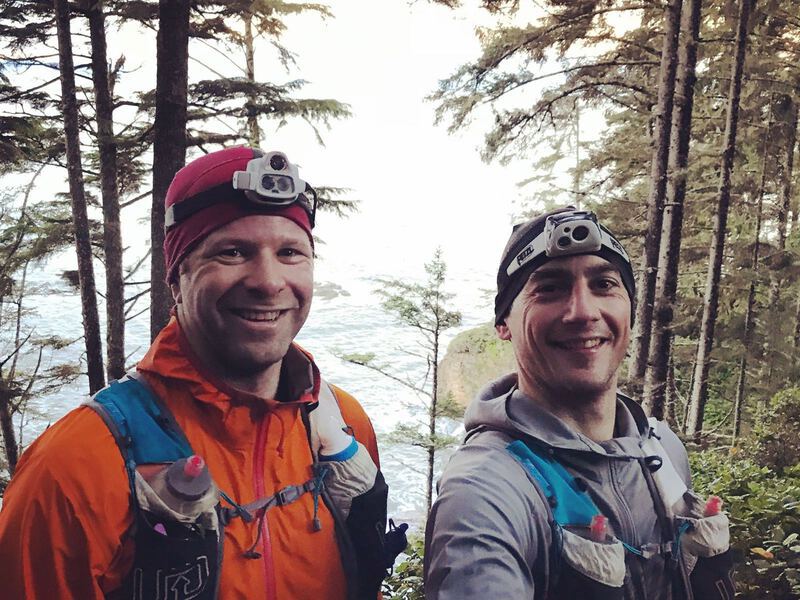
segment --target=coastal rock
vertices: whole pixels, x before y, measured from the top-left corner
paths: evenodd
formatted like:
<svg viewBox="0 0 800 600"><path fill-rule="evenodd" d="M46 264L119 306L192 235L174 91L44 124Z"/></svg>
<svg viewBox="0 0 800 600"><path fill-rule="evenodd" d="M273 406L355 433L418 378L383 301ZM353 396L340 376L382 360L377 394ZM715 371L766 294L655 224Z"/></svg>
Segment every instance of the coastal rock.
<svg viewBox="0 0 800 600"><path fill-rule="evenodd" d="M317 282L314 286L314 297L318 299L330 300L339 296L350 296L350 293L336 283L330 282Z"/></svg>
<svg viewBox="0 0 800 600"><path fill-rule="evenodd" d="M478 391L491 380L515 369L515 362L511 344L496 337L494 326L490 323L465 331L456 336L449 345L445 356L439 366L440 390L444 398L449 394L458 405L466 407Z"/></svg>

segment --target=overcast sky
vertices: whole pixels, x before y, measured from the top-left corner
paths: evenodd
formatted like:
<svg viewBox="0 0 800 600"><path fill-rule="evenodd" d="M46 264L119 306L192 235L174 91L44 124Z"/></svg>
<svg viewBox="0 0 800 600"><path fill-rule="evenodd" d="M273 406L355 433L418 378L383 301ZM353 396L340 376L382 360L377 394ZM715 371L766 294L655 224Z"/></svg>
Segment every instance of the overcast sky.
<svg viewBox="0 0 800 600"><path fill-rule="evenodd" d="M441 245L453 270L478 269L492 271L510 230L512 202L521 195L515 184L526 176L520 165L505 167L483 164L478 151L488 124L484 121L457 135L449 135L444 126L434 126L434 105L424 100L436 87L438 80L450 75L459 65L476 57L480 49L474 31L478 22L490 23L485 13L473 7L454 11L422 1L410 5L401 0L342 0L328 3L336 18L325 20L312 16L288 20L289 29L282 42L298 54L298 74L312 83L302 92L310 96L335 98L350 104L354 117L334 124L332 130L324 133L325 147L319 147L307 126L299 124L284 128L265 141L263 147L283 149L302 166L301 172L309 181L352 188L352 196L361 201L360 212L342 224L321 218L318 233L334 247L358 244L363 252L374 252L386 258L401 257L409 267L429 257L436 245ZM280 80L281 70L257 58L257 76L269 80Z"/></svg>

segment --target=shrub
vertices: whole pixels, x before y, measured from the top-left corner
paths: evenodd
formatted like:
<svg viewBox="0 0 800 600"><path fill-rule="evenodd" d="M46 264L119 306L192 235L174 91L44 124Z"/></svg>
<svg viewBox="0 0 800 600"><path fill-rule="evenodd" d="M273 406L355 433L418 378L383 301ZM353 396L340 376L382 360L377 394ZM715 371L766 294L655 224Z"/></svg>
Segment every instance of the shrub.
<svg viewBox="0 0 800 600"><path fill-rule="evenodd" d="M736 565L737 598L757 600L800 598L800 466L787 467L782 475L761 464L746 450L737 450L727 454L712 449L690 454L695 489L701 496L715 494L723 498L731 523L731 544L737 558Z"/></svg>
<svg viewBox="0 0 800 600"><path fill-rule="evenodd" d="M789 467L800 463L800 408L800 388L792 387L777 393L769 403L765 410L761 411L752 432L751 441L747 443L749 451L757 462L774 470L780 475Z"/></svg>
<svg viewBox="0 0 800 600"><path fill-rule="evenodd" d="M409 545L405 552L405 559L395 567L393 573L384 581L382 591L386 600L424 600L423 581L423 565L424 539L422 535L415 535L409 539Z"/></svg>

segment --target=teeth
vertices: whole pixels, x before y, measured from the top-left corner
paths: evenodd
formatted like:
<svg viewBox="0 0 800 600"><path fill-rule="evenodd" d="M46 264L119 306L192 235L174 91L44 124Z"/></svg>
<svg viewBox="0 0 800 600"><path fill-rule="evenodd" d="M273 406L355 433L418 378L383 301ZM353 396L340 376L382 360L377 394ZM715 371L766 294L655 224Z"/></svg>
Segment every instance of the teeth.
<svg viewBox="0 0 800 600"><path fill-rule="evenodd" d="M565 341L560 343L560 345L568 349L590 349L599 346L602 342L602 338L589 338L591 339L581 340Z"/></svg>
<svg viewBox="0 0 800 600"><path fill-rule="evenodd" d="M236 314L247 320L264 322L269 321L275 321L279 316L281 311L276 310L274 311L266 311L244 310L235 310Z"/></svg>

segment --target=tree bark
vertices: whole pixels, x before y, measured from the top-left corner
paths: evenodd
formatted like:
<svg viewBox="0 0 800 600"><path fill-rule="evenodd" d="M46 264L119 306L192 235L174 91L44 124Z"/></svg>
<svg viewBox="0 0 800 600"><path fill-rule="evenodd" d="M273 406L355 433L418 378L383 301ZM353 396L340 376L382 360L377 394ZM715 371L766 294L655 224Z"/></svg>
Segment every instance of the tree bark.
<svg viewBox="0 0 800 600"><path fill-rule="evenodd" d="M87 11L92 51L92 75L94 86L101 182L101 189L104 223L103 234L106 280L106 373L109 380L121 378L125 372L125 331L123 263L119 199L117 177L117 149L113 127L113 105L108 67L104 9L102 0L88 2Z"/></svg>
<svg viewBox="0 0 800 600"><path fill-rule="evenodd" d="M631 375L634 380L641 382L646 370L650 342L657 270L659 257L667 173L675 84L675 78L678 61L677 53L683 0L672 0L665 9L664 24L664 39L662 47L658 91L658 100L655 113L653 158L651 164L650 191L647 203L647 220L641 269L640 285L638 290L635 320L636 324L633 346Z"/></svg>
<svg viewBox="0 0 800 600"><path fill-rule="evenodd" d="M787 256L785 251L788 231L789 214L792 207L792 183L795 145L797 140L798 106L791 96L783 97L788 105L788 116L785 120L784 125L786 129L786 157L782 172L782 179L781 202L778 207L777 223L778 229L777 251L773 259L775 267L770 271L770 281L767 306L773 317L768 320L771 325L779 322L775 315L781 311L780 302L781 288L783 281L781 270L785 267ZM764 353L766 369L766 382L770 387L775 363L775 347L778 336L782 337L782 333L778 330L770 328L767 332L764 343ZM796 364L795 354L792 360Z"/></svg>
<svg viewBox="0 0 800 600"><path fill-rule="evenodd" d="M666 386L672 349L672 326L679 274L680 254L688 159L690 145L701 6L701 0L690 0L686 10L682 10L681 21L682 42L678 52L678 62L669 149L667 185L658 259L658 271L654 296L655 304L644 388L644 409L658 419L663 418Z"/></svg>
<svg viewBox="0 0 800 600"><path fill-rule="evenodd" d="M164 233L164 201L167 190L175 174L185 163L188 84L188 49L190 0L159 0L159 30L157 36L157 72L153 154L153 194L151 220L151 338L155 337L167 322L173 302L170 291L166 283L166 270L163 251Z"/></svg>
<svg viewBox="0 0 800 600"><path fill-rule="evenodd" d="M723 150L720 172L720 180L717 197L717 207L715 215L704 299L704 307L698 344L696 368L690 403L689 419L686 430L696 436L702 431L703 418L708 392L708 374L718 308L719 289L730 199L731 178L736 147L736 139L741 91L747 40L747 29L751 7L755 4L755 0L739 0L739 7L735 48L735 56L732 66Z"/></svg>
<svg viewBox="0 0 800 600"><path fill-rule="evenodd" d="M94 393L104 386L102 349L89 228L80 149L78 115L70 27L70 14L67 0L54 0L59 53L59 63L61 84L68 173L74 231L78 263L79 286L80 290L90 393Z"/></svg>
<svg viewBox="0 0 800 600"><path fill-rule="evenodd" d="M762 170L759 184L756 214L756 223L754 241L751 259L752 276L749 287L747 306L745 317L742 353L739 362L739 369L734 407L732 441L734 445L741 432L741 425L745 398L746 374L749 356L752 350L752 342L755 320L755 309L756 285L759 271L760 249L760 237L762 225L763 209L763 201L765 192L769 144L772 125L772 104L773 100L771 97L769 117L764 134L762 157Z"/></svg>
<svg viewBox="0 0 800 600"><path fill-rule="evenodd" d="M9 474L13 476L19 457L19 445L17 440L12 417L13 413L11 404L13 396L12 391L8 386L8 382L0 378L0 432L2 432L4 451L6 457Z"/></svg>
<svg viewBox="0 0 800 600"><path fill-rule="evenodd" d="M429 422L428 470L426 480L426 508L428 514L432 506L433 490L433 484L435 469L435 461L436 443L435 443L438 403L438 361L440 332L438 324L433 334L433 354L432 358L433 380L431 399L431 405L428 416Z"/></svg>
<svg viewBox="0 0 800 600"><path fill-rule="evenodd" d="M797 139L798 113L798 107L792 98L788 98L789 108L789 114L786 123L786 156L782 180L781 201L779 205L777 218L778 232L777 244L778 248L777 261L781 266L785 258L785 254L789 215L791 209L792 183L795 147ZM771 273L768 305L774 310L778 305L780 298L781 282L780 269L775 269Z"/></svg>
<svg viewBox="0 0 800 600"><path fill-rule="evenodd" d="M245 27L244 45L246 65L246 78L248 82L255 83L254 58L254 39L252 29L252 24L253 16L250 11L243 16L244 27ZM253 108L248 110L247 120L248 136L248 141L252 148L259 148L261 140L261 132L258 120L258 116L254 106L257 101L257 96L254 94L249 97L248 101Z"/></svg>

